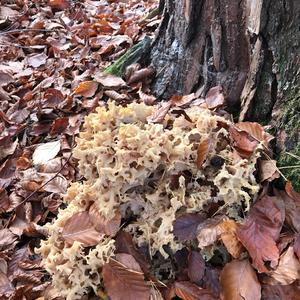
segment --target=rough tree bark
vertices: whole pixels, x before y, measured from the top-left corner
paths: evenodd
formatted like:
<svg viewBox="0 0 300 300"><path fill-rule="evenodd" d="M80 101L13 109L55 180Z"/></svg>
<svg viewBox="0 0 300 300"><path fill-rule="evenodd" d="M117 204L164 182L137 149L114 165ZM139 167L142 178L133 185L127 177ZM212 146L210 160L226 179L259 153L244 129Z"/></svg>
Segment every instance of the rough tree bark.
<svg viewBox="0 0 300 300"><path fill-rule="evenodd" d="M163 18L151 51L151 61L157 71L153 87L155 94L163 98L167 98L174 94L187 94L195 92L203 96L211 86L221 85L227 100L227 108L242 120L258 121L264 124L273 123L275 132L277 136L277 151L281 153L279 159L280 165L300 165L300 161L286 153L290 151L300 156L299 130L300 118L300 59L300 0L163 0L160 4L163 9ZM300 190L300 169L290 168L286 174Z"/></svg>

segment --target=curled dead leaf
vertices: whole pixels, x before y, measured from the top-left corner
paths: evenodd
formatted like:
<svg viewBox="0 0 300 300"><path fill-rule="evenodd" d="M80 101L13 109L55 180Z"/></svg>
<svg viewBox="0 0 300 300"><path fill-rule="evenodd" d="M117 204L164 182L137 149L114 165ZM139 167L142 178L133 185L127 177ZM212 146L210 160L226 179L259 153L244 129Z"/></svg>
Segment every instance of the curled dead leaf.
<svg viewBox="0 0 300 300"><path fill-rule="evenodd" d="M151 116L147 118L148 122L153 123L161 123L164 121L165 117L170 109L172 105L171 101L167 101L169 102L164 102Z"/></svg>
<svg viewBox="0 0 300 300"><path fill-rule="evenodd" d="M223 106L225 101L224 96L222 93L222 87L220 86L214 86L216 87L212 87L208 92L206 96L205 101L209 109L214 109Z"/></svg>
<svg viewBox="0 0 300 300"><path fill-rule="evenodd" d="M232 125L229 129L230 136L232 141L233 147L238 151L241 156L247 158L251 156L255 150L258 145L258 142L245 131L238 130L238 129L233 126Z"/></svg>
<svg viewBox="0 0 300 300"><path fill-rule="evenodd" d="M264 129L259 123L255 122L240 122L235 124L235 126L239 129L246 132L252 136L255 139L261 142L262 142L267 146L272 137L266 133L265 133Z"/></svg>
<svg viewBox="0 0 300 300"><path fill-rule="evenodd" d="M148 95L140 90L139 89L139 93L138 91L140 99L147 105L151 105L150 106L154 104L156 100L157 100L155 96L151 95Z"/></svg>
<svg viewBox="0 0 300 300"><path fill-rule="evenodd" d="M48 5L49 3L49 6L53 9L60 10L64 10L68 8L69 8L70 4L68 0L49 0Z"/></svg>
<svg viewBox="0 0 300 300"><path fill-rule="evenodd" d="M147 67L149 68L144 68L133 72L131 76L128 78L127 82L129 85L132 84L142 81L151 76L155 73L155 70L151 67Z"/></svg>
<svg viewBox="0 0 300 300"><path fill-rule="evenodd" d="M197 158L196 165L197 163L197 168L200 169L205 161L209 152L210 143L209 139L203 139L205 140L201 141L198 147L197 152Z"/></svg>
<svg viewBox="0 0 300 300"><path fill-rule="evenodd" d="M260 182L267 181L265 180L269 181L269 182L274 180L275 179L280 177L277 166L276 165L276 161L274 160L260 160L259 163L259 174Z"/></svg>

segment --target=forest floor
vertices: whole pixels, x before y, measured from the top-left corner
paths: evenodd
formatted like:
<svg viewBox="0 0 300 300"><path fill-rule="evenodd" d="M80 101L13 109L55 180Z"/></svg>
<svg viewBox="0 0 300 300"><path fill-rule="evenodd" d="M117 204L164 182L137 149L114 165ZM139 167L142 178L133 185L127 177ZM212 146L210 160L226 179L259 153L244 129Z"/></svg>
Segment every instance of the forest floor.
<svg viewBox="0 0 300 300"><path fill-rule="evenodd" d="M151 105L159 103L152 94L148 85L154 70L133 65L122 78L104 73L105 69L124 54L130 48L148 36L152 37L160 22L159 16L155 13L159 1L93 1L45 0L41 1L3 0L0 6L0 161L0 299L36 299L55 300L62 299L51 285L51 277L42 266L42 258L34 251L46 237L48 231L42 226L56 218L59 208L66 207L62 198L71 182L77 182L83 179L78 169L78 163L72 154L85 117L110 99L122 104L138 101ZM300 268L300 195L293 190L292 184L288 182L285 189L271 196L278 199L270 202L270 196L262 194L248 215L243 227L231 220L224 223L214 217L218 209L214 208L209 217L214 221L205 225L212 230L205 234L215 235L215 242L224 243L228 256L222 263L205 262L198 252L189 250L182 257L175 283L171 282L167 291L156 292L154 299L168 299L176 296L182 299L219 299L221 293L222 299L253 299L262 293L262 299L300 299L300 293L298 285ZM179 115L185 115L183 106L194 100L217 114L219 108L223 109L224 99L217 86L206 99L198 99L194 94L183 97L175 95L169 102L158 109L151 122L161 123L171 106L176 106ZM232 144L239 154L253 151L253 143L259 142L266 143L269 138L258 123L248 124L230 128ZM257 168L258 182L267 189L281 175L268 148ZM202 164L205 159L207 149L203 144L198 151L198 164ZM84 296L80 299L109 299L104 291L95 296ZM246 281L237 288L235 283L241 275ZM198 241L207 238L198 233ZM188 217L184 222L189 225L192 220ZM250 256L250 260L237 260ZM238 294L240 298L232 298Z"/></svg>

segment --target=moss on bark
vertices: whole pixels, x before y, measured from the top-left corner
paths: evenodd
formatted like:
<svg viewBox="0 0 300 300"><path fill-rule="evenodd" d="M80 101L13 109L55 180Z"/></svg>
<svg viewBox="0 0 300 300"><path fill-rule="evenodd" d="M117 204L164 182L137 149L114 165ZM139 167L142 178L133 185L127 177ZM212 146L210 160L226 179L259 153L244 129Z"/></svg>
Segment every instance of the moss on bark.
<svg viewBox="0 0 300 300"><path fill-rule="evenodd" d="M285 167L281 170L288 180L292 181L294 188L300 193L300 167L293 167L299 165L300 165L300 143L299 139L300 121L300 87L296 85L292 90L286 100L283 104L279 126L280 130L284 130L287 137L284 143L285 150L281 152L278 159L278 163L279 167Z"/></svg>

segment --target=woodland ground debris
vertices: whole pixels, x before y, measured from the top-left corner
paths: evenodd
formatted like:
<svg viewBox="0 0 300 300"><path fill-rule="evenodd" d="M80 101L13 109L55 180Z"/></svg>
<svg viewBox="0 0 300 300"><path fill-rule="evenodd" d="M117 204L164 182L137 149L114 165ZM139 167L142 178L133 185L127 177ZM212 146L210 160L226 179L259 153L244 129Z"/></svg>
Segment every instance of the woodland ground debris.
<svg viewBox="0 0 300 300"><path fill-rule="evenodd" d="M280 189L278 183L284 181L274 159L269 144L271 137L259 123L247 122L233 123L225 109L226 103L221 86L214 86L203 100L193 93L185 96L174 95L161 104L150 92L149 83L156 72L150 66L129 65L121 79L104 71L131 47L152 36L160 21L157 12L157 1L78 1L60 0L38 1L1 1L0 14L1 61L0 66L0 117L1 121L0 150L0 293L1 299L102 299L171 299L176 296L181 299L299 299L300 219L300 196L289 181Z"/></svg>

